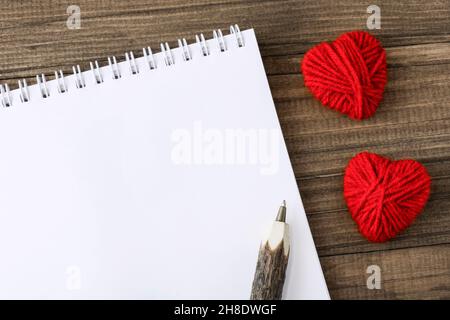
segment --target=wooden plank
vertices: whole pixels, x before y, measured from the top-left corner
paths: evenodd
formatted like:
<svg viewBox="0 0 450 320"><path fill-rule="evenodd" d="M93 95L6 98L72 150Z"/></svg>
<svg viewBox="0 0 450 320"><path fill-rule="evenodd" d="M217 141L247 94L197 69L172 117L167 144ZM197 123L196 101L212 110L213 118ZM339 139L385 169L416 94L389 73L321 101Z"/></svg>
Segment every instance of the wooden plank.
<svg viewBox="0 0 450 320"><path fill-rule="evenodd" d="M343 179L344 167L340 172L335 174L310 177L297 179L300 190L306 211L308 215L313 215L332 212L337 212L346 209L345 203L343 197ZM450 161L440 161L429 163L423 162L432 179L432 186L431 199L445 199L450 193L450 174L443 172L449 170L450 165Z"/></svg>
<svg viewBox="0 0 450 320"><path fill-rule="evenodd" d="M319 255L326 256L359 252L378 251L444 243L450 243L450 190L450 175L440 177L438 172L442 172L442 167L446 168L450 167L450 161L425 164L432 178L432 190L429 201L422 213L410 227L391 241L381 244L370 243L363 237L359 233L356 226L347 210L343 196L343 175L339 174L298 180L305 209Z"/></svg>
<svg viewBox="0 0 450 320"><path fill-rule="evenodd" d="M367 150L380 153L395 158L411 157L426 162L436 162L450 159L450 92L447 87L450 80L450 64L442 65L416 66L408 68L394 68L389 71L389 81L383 101L374 117L363 121L354 121L322 106L313 98L304 86L301 75L270 76L269 78L278 113L297 178L340 173L352 156L361 151ZM442 175L449 174L449 166L442 166Z"/></svg>
<svg viewBox="0 0 450 320"><path fill-rule="evenodd" d="M386 48L387 57L388 71L395 67L401 67L425 65L438 64L446 64L450 63L450 43L433 43L431 44L412 45ZM264 58L264 63L267 75L298 74L300 71L300 63L303 58L304 54L293 54L295 55L268 56Z"/></svg>
<svg viewBox="0 0 450 320"><path fill-rule="evenodd" d="M195 33L202 32L210 35L213 28L226 28L233 23L240 23L243 28L250 27L256 28L263 55L268 56L305 53L313 44L332 39L346 31L366 28L368 3L361 0L342 0L331 2L324 0L306 2L294 0L286 1L204 1L187 2L179 0L118 2L81 0L76 2L81 7L82 26L81 30L69 30L66 26L68 2L55 3L51 1L4 1L0 5L0 35L3 43L0 52L1 80L31 77L38 73L49 73L60 68L69 73L72 64L80 64L86 69L90 60L99 59L104 63L107 55L115 55L121 58L128 49L139 53L142 47L151 45L156 49L161 41L167 41L173 46L177 38L185 36L192 42ZM435 2L424 2L415 0L402 3L390 2L382 3L382 29L373 31L387 47L444 42L450 41L450 0Z"/></svg>
<svg viewBox="0 0 450 320"><path fill-rule="evenodd" d="M428 246L410 249L396 250L380 252L344 255L321 258L321 262L324 270L331 297L335 299L441 299L450 299L450 245L444 245ZM366 271L369 265L378 265L381 269L381 290L368 290L366 283L368 275Z"/></svg>
<svg viewBox="0 0 450 320"><path fill-rule="evenodd" d="M346 209L307 216L313 234L316 247L320 256L325 257L337 255L356 253L381 251L405 248L417 247L426 245L445 244L450 244L450 199L447 197L432 197L423 211L409 228L395 238L385 243L371 243L358 232L357 227Z"/></svg>

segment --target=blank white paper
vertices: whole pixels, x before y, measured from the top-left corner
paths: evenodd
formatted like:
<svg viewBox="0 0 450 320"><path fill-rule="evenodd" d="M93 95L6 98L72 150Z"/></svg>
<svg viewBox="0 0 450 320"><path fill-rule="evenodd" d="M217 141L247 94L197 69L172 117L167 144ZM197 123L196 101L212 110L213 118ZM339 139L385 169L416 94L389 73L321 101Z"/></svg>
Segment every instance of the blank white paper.
<svg viewBox="0 0 450 320"><path fill-rule="evenodd" d="M243 36L246 46L239 48L233 35L225 36L227 51L219 52L216 40L207 40L210 56L203 56L198 44L189 45L193 60L183 61L180 48L172 49L175 65L166 66L162 53L155 54L157 69L150 70L144 57L136 59L140 73L131 75L127 62L119 63L122 78L113 81L110 67L101 67L104 83L96 85L91 71L83 72L86 88L76 89L73 75L66 77L67 93L58 93L55 80L47 82L51 97L42 98L36 85L30 87L31 102L21 103L18 90L11 91L12 107L0 109L0 298L85 299L249 299L260 242L275 217L282 200L287 201L287 218L291 233L291 250L284 292L285 299L329 299L328 292L282 135L253 30L245 30ZM228 136L237 133L257 133L262 150L271 150L272 160L261 151L257 159L250 158L239 161L224 148L230 159L220 153L220 147ZM216 163L222 157L225 163Z"/></svg>

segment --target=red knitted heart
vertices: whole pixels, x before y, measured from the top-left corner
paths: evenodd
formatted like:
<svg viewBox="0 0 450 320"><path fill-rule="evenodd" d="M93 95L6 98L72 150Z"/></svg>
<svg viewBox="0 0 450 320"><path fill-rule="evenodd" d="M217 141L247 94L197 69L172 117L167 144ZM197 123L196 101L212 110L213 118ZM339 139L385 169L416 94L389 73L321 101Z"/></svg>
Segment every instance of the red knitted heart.
<svg viewBox="0 0 450 320"><path fill-rule="evenodd" d="M385 51L378 40L367 32L359 31L353 31L342 35L331 43L322 43L309 50L305 55L301 65L305 84L316 98L324 105L343 113L354 119L363 119L372 116L375 112L382 98L387 79L386 62L386 56Z"/></svg>
<svg viewBox="0 0 450 320"><path fill-rule="evenodd" d="M353 219L357 224L362 235L372 242L383 242L394 237L409 226L424 207L429 197L431 180L424 166L413 160L403 160L393 161L373 153L361 152L351 159L345 171L344 180L344 196L349 210Z"/></svg>

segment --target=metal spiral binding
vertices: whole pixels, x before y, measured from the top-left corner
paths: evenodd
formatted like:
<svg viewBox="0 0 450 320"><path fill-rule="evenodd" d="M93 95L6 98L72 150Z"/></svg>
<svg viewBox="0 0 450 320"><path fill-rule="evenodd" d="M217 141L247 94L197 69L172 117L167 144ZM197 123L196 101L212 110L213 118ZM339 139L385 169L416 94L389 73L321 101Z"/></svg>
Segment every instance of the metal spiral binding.
<svg viewBox="0 0 450 320"><path fill-rule="evenodd" d="M197 34L196 37L196 41L199 45L203 56L208 56L210 53L204 36L202 32L199 37Z"/></svg>
<svg viewBox="0 0 450 320"><path fill-rule="evenodd" d="M224 39L223 33L222 33L221 29L217 29L219 30L213 30L213 36L217 41L221 52L223 52L227 50L226 43Z"/></svg>
<svg viewBox="0 0 450 320"><path fill-rule="evenodd" d="M173 57L172 52L167 42L165 44L161 43L161 51L164 55L164 59L166 66L170 66L174 64L175 63Z"/></svg>
<svg viewBox="0 0 450 320"><path fill-rule="evenodd" d="M244 42L242 34L238 25L236 23L234 26L230 26L230 34L234 34L239 47L243 47L244 46Z"/></svg>
<svg viewBox="0 0 450 320"><path fill-rule="evenodd" d="M150 69L150 70L154 70L157 67L154 59L152 51L149 45L147 48L143 48L143 54L147 62Z"/></svg>
<svg viewBox="0 0 450 320"><path fill-rule="evenodd" d="M8 84L2 84L0 87L1 98L2 104L5 107L9 107L12 105L10 92Z"/></svg>
<svg viewBox="0 0 450 320"><path fill-rule="evenodd" d="M118 64L115 56L113 56L112 59L109 57L108 58L108 62L113 74L113 79L117 80L117 79L121 78L121 74L120 72L119 65Z"/></svg>
<svg viewBox="0 0 450 320"><path fill-rule="evenodd" d="M180 49L182 50L182 54L184 61L188 61L192 59L191 53L190 52L189 47L185 38L181 39L178 39L178 44Z"/></svg>
<svg viewBox="0 0 450 320"><path fill-rule="evenodd" d="M41 94L42 97L44 98L48 98L50 95L47 85L45 75L43 74L39 75L36 75L37 84L38 84Z"/></svg>
<svg viewBox="0 0 450 320"><path fill-rule="evenodd" d="M18 82L20 93L20 98L23 104L24 103L29 101L29 92L27 83L25 79L21 79L23 80L19 80Z"/></svg>
<svg viewBox="0 0 450 320"><path fill-rule="evenodd" d="M130 51L129 54L127 51L125 54L126 60L129 64L130 70L133 75L138 74L139 72L139 70L135 60L133 52Z"/></svg>
<svg viewBox="0 0 450 320"><path fill-rule="evenodd" d="M0 84L0 101L3 107L9 107L13 105L13 95L10 90L8 84ZM165 66L171 66L176 63L174 54L168 43L160 43L161 52ZM184 37L178 40L178 45L183 61L191 61L194 57L191 51L194 47L190 46ZM198 35L195 35L195 42L199 49L201 56L206 57L212 53L202 32ZM44 74L36 75L37 85L42 98L48 98L50 94L49 88ZM213 38L217 43L220 52L224 52L228 50L227 45L231 45L231 43L227 43L221 29L213 30ZM158 68L158 64L150 47L142 48L144 58L150 71ZM19 88L18 90L20 99L23 104L31 100L30 93L26 80L24 79L18 81ZM130 74L135 75L140 73L139 66L132 51L125 53L125 59L128 63ZM101 69L97 60L89 63L95 84L102 84L104 80ZM80 89L85 87L86 83L83 74L79 65L72 66L73 75L76 87ZM115 56L107 57L110 70L112 74L112 78L116 80L122 77L120 67ZM58 92L63 93L67 92L69 88L66 84L66 80L62 70L54 72ZM235 25L230 26L230 35L234 36L236 45L240 48L245 46L244 38L237 23Z"/></svg>
<svg viewBox="0 0 450 320"><path fill-rule="evenodd" d="M93 72L94 78L96 83L99 84L103 83L103 79L98 62L99 61L95 60L94 65L91 61L90 63L91 71ZM95 63L95 68L94 66Z"/></svg>
<svg viewBox="0 0 450 320"><path fill-rule="evenodd" d="M62 71L63 70L59 70L59 75L57 71L55 71L55 78L57 81L58 92L60 93L64 93L67 91L67 87L66 87L64 75Z"/></svg>
<svg viewBox="0 0 450 320"><path fill-rule="evenodd" d="M74 76L75 76L76 82L76 87L80 89L85 87L85 82L79 65L75 66L72 67Z"/></svg>

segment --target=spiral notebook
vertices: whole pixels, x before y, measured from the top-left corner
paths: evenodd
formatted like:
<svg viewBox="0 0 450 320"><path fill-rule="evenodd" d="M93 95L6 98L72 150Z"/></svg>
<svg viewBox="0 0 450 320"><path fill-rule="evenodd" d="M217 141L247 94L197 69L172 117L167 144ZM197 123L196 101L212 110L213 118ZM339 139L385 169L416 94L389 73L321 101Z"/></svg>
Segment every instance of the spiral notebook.
<svg viewBox="0 0 450 320"><path fill-rule="evenodd" d="M95 62L84 72L77 65L70 76L56 71L54 79L40 74L34 86L20 80L19 89L11 90L5 85L1 85L0 136L0 298L51 299L249 299L260 242L275 217L281 201L287 200L287 219L291 232L291 251L284 292L285 299L329 299L328 292L283 138L253 29L241 31L234 25L226 36L218 29L208 41L202 34L190 45L183 38L175 49L164 43L157 54L146 47L139 58L129 51L122 62L112 56L104 67Z"/></svg>

